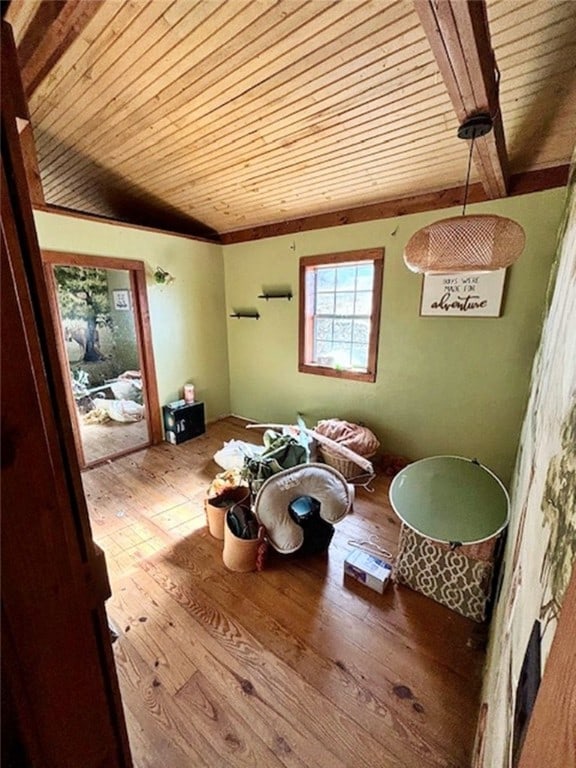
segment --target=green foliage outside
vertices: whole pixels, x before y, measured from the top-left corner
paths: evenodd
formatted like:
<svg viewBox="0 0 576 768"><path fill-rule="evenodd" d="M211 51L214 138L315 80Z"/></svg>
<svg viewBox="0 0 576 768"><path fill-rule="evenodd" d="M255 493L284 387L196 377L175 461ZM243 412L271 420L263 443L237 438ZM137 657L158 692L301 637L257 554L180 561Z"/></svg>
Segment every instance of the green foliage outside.
<svg viewBox="0 0 576 768"><path fill-rule="evenodd" d="M79 376L84 389L98 387L116 378L126 370L139 367L134 321L132 312L116 312L111 308L109 277L108 271L104 269L58 266L54 270L58 291L58 298L62 318L65 343L73 384L76 389L80 386Z"/></svg>
<svg viewBox="0 0 576 768"><path fill-rule="evenodd" d="M60 307L63 318L71 321L80 320L85 322L84 357L83 362L97 362L104 359L99 347L99 328L111 325L110 306L106 271L102 269L59 266L54 269L58 290Z"/></svg>

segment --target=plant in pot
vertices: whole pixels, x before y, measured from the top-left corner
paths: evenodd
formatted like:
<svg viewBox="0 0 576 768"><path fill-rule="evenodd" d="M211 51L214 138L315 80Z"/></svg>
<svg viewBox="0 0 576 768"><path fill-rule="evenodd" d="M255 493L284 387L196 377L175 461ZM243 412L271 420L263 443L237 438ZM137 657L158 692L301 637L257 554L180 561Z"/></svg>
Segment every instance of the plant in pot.
<svg viewBox="0 0 576 768"><path fill-rule="evenodd" d="M157 266L154 271L154 278L155 282L159 285L167 285L174 281L174 277L170 273L159 266Z"/></svg>
<svg viewBox="0 0 576 768"><path fill-rule="evenodd" d="M208 525L210 533L214 538L224 540L224 529L226 513L234 504L249 500L250 490L246 481L242 476L240 470L233 469L217 474L209 486L205 505Z"/></svg>
<svg viewBox="0 0 576 768"><path fill-rule="evenodd" d="M229 570L243 572L261 570L266 546L263 527L259 525L251 509L251 494L246 475L243 470L233 469L217 474L208 489L205 507L210 534L215 538L223 541L223 562Z"/></svg>

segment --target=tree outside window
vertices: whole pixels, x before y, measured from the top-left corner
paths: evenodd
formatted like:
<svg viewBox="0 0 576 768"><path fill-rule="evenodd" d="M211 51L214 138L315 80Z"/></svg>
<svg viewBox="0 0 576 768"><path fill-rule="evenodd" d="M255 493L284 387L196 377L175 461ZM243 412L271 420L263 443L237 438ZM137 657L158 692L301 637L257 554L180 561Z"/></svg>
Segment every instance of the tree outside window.
<svg viewBox="0 0 576 768"><path fill-rule="evenodd" d="M87 363L101 361L103 357L99 344L99 328L106 326L111 326L110 305L108 287L107 273L105 269L89 268L73 266L55 266L54 272L58 289L58 298L62 316L68 321L79 321L83 323L82 334L82 342L84 346L83 361ZM72 338L72 332L66 329L66 336Z"/></svg>
<svg viewBox="0 0 576 768"><path fill-rule="evenodd" d="M300 264L300 325L299 370L303 372L375 382L382 285L383 261L383 249L374 249L301 258Z"/></svg>

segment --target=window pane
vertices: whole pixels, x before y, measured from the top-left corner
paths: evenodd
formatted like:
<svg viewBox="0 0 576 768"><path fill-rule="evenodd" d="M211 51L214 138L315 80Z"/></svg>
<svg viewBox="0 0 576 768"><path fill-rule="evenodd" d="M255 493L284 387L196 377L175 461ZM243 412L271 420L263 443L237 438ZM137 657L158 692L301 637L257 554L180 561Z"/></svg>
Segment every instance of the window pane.
<svg viewBox="0 0 576 768"><path fill-rule="evenodd" d="M354 292L344 292L342 293L337 293L336 296L335 315L350 315L354 314Z"/></svg>
<svg viewBox="0 0 576 768"><path fill-rule="evenodd" d="M372 264L362 264L357 267L357 290L372 290L373 286L373 275L374 269Z"/></svg>
<svg viewBox="0 0 576 768"><path fill-rule="evenodd" d="M337 268L336 274L336 290L341 291L351 291L355 290L356 278L356 266L344 266Z"/></svg>
<svg viewBox="0 0 576 768"><path fill-rule="evenodd" d="M354 344L352 348L351 361L352 366L366 370L368 363L368 345L362 344Z"/></svg>
<svg viewBox="0 0 576 768"><path fill-rule="evenodd" d="M333 320L326 318L315 318L315 338L322 340L328 340L332 339L333 325Z"/></svg>
<svg viewBox="0 0 576 768"><path fill-rule="evenodd" d="M334 320L334 339L335 343L342 342L352 342L352 320Z"/></svg>
<svg viewBox="0 0 576 768"><path fill-rule="evenodd" d="M335 288L335 278L336 272L335 268L317 268L317 291L333 291Z"/></svg>
<svg viewBox="0 0 576 768"><path fill-rule="evenodd" d="M370 322L367 320L354 320L353 331L352 339L354 343L368 344L369 340L370 326Z"/></svg>
<svg viewBox="0 0 576 768"><path fill-rule="evenodd" d="M332 351L333 363L333 367L338 368L349 368L351 364L351 345L339 343L338 345L335 345Z"/></svg>
<svg viewBox="0 0 576 768"><path fill-rule="evenodd" d="M305 257L300 285L302 293L303 309L300 326L300 341L299 370L309 373L370 381L375 381L375 371L368 368L368 361L377 357L378 330L372 327L375 303L374 295L381 296L381 250L375 258L373 251L364 250L339 254L325 254L319 257Z"/></svg>
<svg viewBox="0 0 576 768"><path fill-rule="evenodd" d="M316 341L313 356L313 361L320 364L328 365L332 365L332 353L333 345L331 341Z"/></svg>
<svg viewBox="0 0 576 768"><path fill-rule="evenodd" d="M355 315L370 315L372 311L372 296L371 292L363 291L361 292L356 292Z"/></svg>
<svg viewBox="0 0 576 768"><path fill-rule="evenodd" d="M321 315L334 315L334 293L329 293L327 294L318 294L316 304L316 314Z"/></svg>

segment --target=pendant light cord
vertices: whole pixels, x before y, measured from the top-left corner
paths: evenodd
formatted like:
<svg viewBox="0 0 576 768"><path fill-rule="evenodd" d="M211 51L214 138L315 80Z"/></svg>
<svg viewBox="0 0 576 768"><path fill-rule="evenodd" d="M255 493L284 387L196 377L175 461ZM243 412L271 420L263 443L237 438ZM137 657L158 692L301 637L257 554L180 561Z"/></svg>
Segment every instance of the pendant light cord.
<svg viewBox="0 0 576 768"><path fill-rule="evenodd" d="M473 151L474 143L476 136L473 134L471 139L466 178L465 187L464 201L463 206L462 216L464 216L466 211L467 200L469 183L471 168L472 157Z"/></svg>

